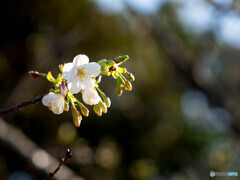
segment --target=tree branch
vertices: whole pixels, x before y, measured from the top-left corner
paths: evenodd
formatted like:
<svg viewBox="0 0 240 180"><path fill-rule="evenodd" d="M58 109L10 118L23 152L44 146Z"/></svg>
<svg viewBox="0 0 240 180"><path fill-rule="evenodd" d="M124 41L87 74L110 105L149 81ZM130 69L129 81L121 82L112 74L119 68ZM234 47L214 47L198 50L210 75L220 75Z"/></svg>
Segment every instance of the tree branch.
<svg viewBox="0 0 240 180"><path fill-rule="evenodd" d="M41 95L38 96L31 100L23 102L17 105L15 105L11 107L5 109L1 109L0 112L1 117L2 115L17 111L18 110L22 108L23 107L25 107L32 104L35 104L42 100L43 96L39 96Z"/></svg>
<svg viewBox="0 0 240 180"><path fill-rule="evenodd" d="M49 174L49 176L44 180L52 180L56 173L58 172L62 165L64 165L68 159L69 160L72 156L72 150L68 149L67 150L64 158L62 158L58 166L54 171L54 172Z"/></svg>
<svg viewBox="0 0 240 180"><path fill-rule="evenodd" d="M49 169L53 169L59 165L59 161L56 159L46 151L45 150L40 148L19 129L10 125L7 123L0 117L0 142L1 148L6 148L10 149L15 153L24 159L30 167L37 171L45 176L49 173ZM59 170L57 174L55 174L54 178L60 180L68 180L72 179L79 180L84 180L83 178L77 175L74 171L69 168L65 166L62 166L60 172Z"/></svg>

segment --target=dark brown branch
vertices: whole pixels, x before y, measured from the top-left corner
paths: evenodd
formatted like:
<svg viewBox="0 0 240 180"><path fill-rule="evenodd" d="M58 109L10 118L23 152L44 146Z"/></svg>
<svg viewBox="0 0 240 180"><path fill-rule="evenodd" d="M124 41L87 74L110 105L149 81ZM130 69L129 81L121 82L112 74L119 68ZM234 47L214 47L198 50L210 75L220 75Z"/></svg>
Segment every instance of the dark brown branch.
<svg viewBox="0 0 240 180"><path fill-rule="evenodd" d="M67 150L64 158L61 159L59 164L58 167L54 170L55 171L49 174L49 176L44 180L52 180L56 173L58 172L62 165L64 165L68 159L69 160L72 156L72 150L68 149Z"/></svg>
<svg viewBox="0 0 240 180"><path fill-rule="evenodd" d="M0 110L0 114L2 117L2 115L17 111L18 110L22 108L23 107L25 107L32 104L35 104L42 100L43 96L38 96L34 98L34 99L20 103L21 104L15 105L14 106L4 109Z"/></svg>

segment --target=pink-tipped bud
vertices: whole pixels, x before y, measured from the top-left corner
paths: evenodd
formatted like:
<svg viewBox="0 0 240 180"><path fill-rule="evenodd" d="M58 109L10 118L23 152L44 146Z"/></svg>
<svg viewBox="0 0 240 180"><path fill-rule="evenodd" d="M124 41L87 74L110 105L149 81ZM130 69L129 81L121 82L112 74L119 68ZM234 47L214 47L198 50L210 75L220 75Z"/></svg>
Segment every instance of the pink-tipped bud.
<svg viewBox="0 0 240 180"><path fill-rule="evenodd" d="M82 103L80 109L81 107L81 113L86 117L90 116L89 115L89 111L87 107L85 107Z"/></svg>
<svg viewBox="0 0 240 180"><path fill-rule="evenodd" d="M126 76L128 80L133 81L135 80L135 78L133 74L128 72L126 72Z"/></svg>
<svg viewBox="0 0 240 180"><path fill-rule="evenodd" d="M98 103L102 111L102 112L106 114L107 112L107 107L105 103L101 101Z"/></svg>
<svg viewBox="0 0 240 180"><path fill-rule="evenodd" d="M36 71L29 71L28 73L31 77L35 78L39 78L44 76L40 75L42 74Z"/></svg>
<svg viewBox="0 0 240 180"><path fill-rule="evenodd" d="M68 112L69 110L69 104L65 102L64 107L64 111Z"/></svg>
<svg viewBox="0 0 240 180"><path fill-rule="evenodd" d="M111 101L109 97L105 97L107 98L104 98L104 102L108 108L111 106Z"/></svg>
<svg viewBox="0 0 240 180"><path fill-rule="evenodd" d="M116 94L117 92L118 96L121 96L123 91L122 91L120 87L117 87L116 90Z"/></svg>
<svg viewBox="0 0 240 180"><path fill-rule="evenodd" d="M97 105L94 105L93 109L95 113L99 116L103 115L102 114L102 109L101 109L99 104L95 104Z"/></svg>
<svg viewBox="0 0 240 180"><path fill-rule="evenodd" d="M130 81L125 81L125 85L124 86L126 90L131 91L132 89L132 85Z"/></svg>
<svg viewBox="0 0 240 180"><path fill-rule="evenodd" d="M62 83L60 87L60 93L65 97L66 97L67 91L67 86L66 88L65 83L63 80Z"/></svg>
<svg viewBox="0 0 240 180"><path fill-rule="evenodd" d="M78 110L75 108L72 109L73 122L76 127L79 127L81 123L82 117Z"/></svg>

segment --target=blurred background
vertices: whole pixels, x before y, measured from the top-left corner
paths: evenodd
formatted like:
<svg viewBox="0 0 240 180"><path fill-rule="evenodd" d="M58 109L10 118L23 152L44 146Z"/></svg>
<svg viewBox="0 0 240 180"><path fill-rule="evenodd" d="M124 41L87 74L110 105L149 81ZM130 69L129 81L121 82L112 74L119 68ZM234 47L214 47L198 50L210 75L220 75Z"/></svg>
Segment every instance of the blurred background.
<svg viewBox="0 0 240 180"><path fill-rule="evenodd" d="M66 148L71 148L74 156L67 162L67 166L80 176L88 180L192 180L209 179L209 171L238 172L240 165L240 110L240 23L240 1L236 0L78 0L43 0L39 1L23 0L10 0L4 2L0 8L0 19L1 23L0 36L0 95L1 103L0 108L5 108L47 93L51 86L45 79L34 79L28 76L28 71L32 70L47 73L50 69L55 77L59 73L58 65L70 61L78 54L87 54L92 62L105 58L110 59L126 54L130 56L130 60L123 64L136 76L132 92L124 91L122 96L118 97L115 91L116 82L111 78L103 77L100 88L111 98L112 104L107 113L100 117L95 114L91 108L89 117L83 119L80 128L74 128L70 111L59 115L55 115L40 103L25 108L17 112L3 116L4 120L10 125L19 129L41 148L58 159L63 157ZM47 175L34 169L32 164L36 159L26 159L13 147L5 144L3 138L0 142L0 179L22 180L41 179Z"/></svg>

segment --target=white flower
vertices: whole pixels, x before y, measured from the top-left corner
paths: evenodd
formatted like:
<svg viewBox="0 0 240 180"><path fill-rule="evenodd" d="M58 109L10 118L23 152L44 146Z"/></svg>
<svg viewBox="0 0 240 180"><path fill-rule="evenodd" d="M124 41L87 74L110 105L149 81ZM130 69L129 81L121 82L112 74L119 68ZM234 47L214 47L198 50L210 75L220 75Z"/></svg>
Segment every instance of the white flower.
<svg viewBox="0 0 240 180"><path fill-rule="evenodd" d="M85 55L79 54L81 55L78 55L74 58L72 63L68 63L64 65L62 74L64 79L68 80L68 88L70 92L74 93L78 93L78 92L87 88L88 90L93 89L95 85L95 81L94 77L97 77L100 73L100 66L99 64L95 62L89 63L89 58Z"/></svg>
<svg viewBox="0 0 240 180"><path fill-rule="evenodd" d="M83 100L86 104L93 105L98 104L101 99L99 95L95 89L91 88L92 89L84 89L82 94L83 98Z"/></svg>
<svg viewBox="0 0 240 180"><path fill-rule="evenodd" d="M49 93L49 94L43 97L42 101L43 105L47 106L52 111L54 112L52 113L59 114L63 113L64 109L65 102L64 100L64 96L63 96L60 94L56 94L52 92Z"/></svg>

